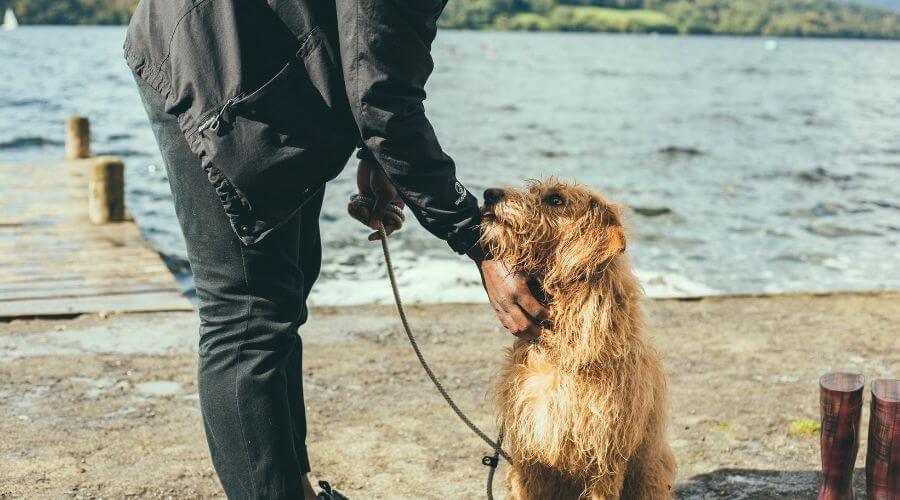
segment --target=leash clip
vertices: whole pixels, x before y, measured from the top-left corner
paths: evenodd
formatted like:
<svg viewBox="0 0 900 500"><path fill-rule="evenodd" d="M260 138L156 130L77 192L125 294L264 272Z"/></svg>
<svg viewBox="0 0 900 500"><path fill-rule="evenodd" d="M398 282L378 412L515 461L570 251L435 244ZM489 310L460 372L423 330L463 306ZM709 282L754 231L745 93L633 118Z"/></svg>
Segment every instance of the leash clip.
<svg viewBox="0 0 900 500"><path fill-rule="evenodd" d="M482 457L482 464L486 466L488 466L492 468L496 468L498 466L499 462L499 461L498 457L486 455Z"/></svg>

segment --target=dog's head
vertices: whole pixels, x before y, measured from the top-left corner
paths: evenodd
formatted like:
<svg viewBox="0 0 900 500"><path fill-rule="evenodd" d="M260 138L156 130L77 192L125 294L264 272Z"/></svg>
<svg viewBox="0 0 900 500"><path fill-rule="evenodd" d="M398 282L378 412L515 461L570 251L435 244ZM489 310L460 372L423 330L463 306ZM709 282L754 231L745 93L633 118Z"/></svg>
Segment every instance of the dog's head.
<svg viewBox="0 0 900 500"><path fill-rule="evenodd" d="M482 226L482 243L494 257L505 260L524 273L560 283L569 283L595 279L608 266L610 261L624 252L626 248L625 232L621 224L620 209L585 187L552 180L530 181L525 189L489 189L485 191Z"/></svg>

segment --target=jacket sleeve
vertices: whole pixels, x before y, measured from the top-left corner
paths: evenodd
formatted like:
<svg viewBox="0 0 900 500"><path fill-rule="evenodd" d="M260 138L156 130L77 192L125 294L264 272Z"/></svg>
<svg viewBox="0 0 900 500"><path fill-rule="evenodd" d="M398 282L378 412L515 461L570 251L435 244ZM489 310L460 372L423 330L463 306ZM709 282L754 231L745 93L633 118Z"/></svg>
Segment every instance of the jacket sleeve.
<svg viewBox="0 0 900 500"><path fill-rule="evenodd" d="M477 201L456 178L454 162L442 149L424 111L425 84L433 68L430 50L436 31L436 21L444 5L444 0L337 0L338 21L342 67L351 106L365 149L381 166L415 216L429 232L447 241L456 252L465 253L478 241L480 214Z"/></svg>

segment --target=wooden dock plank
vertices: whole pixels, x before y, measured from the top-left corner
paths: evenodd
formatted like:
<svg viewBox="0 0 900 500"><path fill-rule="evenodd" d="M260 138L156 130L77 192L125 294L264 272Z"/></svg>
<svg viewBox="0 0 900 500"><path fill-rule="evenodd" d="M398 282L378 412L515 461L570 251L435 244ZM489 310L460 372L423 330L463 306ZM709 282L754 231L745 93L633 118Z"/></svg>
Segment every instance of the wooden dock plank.
<svg viewBox="0 0 900 500"><path fill-rule="evenodd" d="M104 290L104 293L114 290L120 292L128 286L144 289L166 289L170 285L169 281L160 277L158 273L150 273L141 276L140 284L133 285L129 284L121 285L128 277L122 275L121 280L111 283L107 281L89 280L73 275L59 276L47 279L4 283L3 288L0 292L0 297L7 297L13 298L28 296L32 294L42 294L42 296L58 296L76 293L83 293L87 290L96 289Z"/></svg>
<svg viewBox="0 0 900 500"><path fill-rule="evenodd" d="M71 297L36 299L24 301L0 301L0 318L71 315L75 314L105 312L145 312L190 310L191 306L187 299L180 294L172 291L164 292L135 292L120 294L111 294L72 298Z"/></svg>
<svg viewBox="0 0 900 500"><path fill-rule="evenodd" d="M95 312L133 312L187 310L192 308L158 253L149 246L136 224L131 220L96 225L88 217L88 181L92 159L82 160L20 164L0 164L0 255L0 318L64 315Z"/></svg>
<svg viewBox="0 0 900 500"><path fill-rule="evenodd" d="M0 290L0 302L28 301L50 299L79 299L87 297L122 295L134 293L167 292L172 290L165 284L140 283L142 284L88 286L37 290L25 291L19 290L6 292Z"/></svg>

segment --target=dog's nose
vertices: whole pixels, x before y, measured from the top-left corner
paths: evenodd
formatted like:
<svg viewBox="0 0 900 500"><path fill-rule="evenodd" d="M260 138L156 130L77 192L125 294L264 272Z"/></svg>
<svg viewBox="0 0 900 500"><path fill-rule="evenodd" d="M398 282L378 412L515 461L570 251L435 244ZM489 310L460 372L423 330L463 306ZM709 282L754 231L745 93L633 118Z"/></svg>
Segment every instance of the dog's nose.
<svg viewBox="0 0 900 500"><path fill-rule="evenodd" d="M493 188L484 190L484 202L485 206L492 206L504 197L504 193L503 189Z"/></svg>

